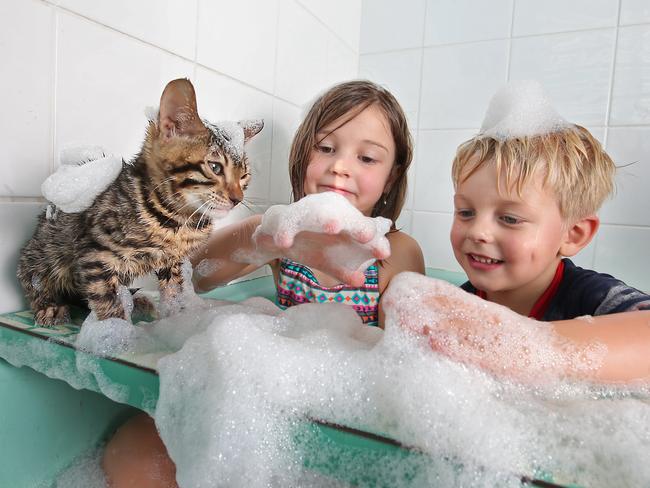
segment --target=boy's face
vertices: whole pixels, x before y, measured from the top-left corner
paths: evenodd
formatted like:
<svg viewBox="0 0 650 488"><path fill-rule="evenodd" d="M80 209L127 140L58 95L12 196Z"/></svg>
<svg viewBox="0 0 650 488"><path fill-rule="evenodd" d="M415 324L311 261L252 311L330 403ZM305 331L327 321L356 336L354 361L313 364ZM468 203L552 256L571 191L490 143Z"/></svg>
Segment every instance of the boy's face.
<svg viewBox="0 0 650 488"><path fill-rule="evenodd" d="M515 189L507 189L502 178L500 187L501 193L497 191L497 175L494 163L487 163L459 186L454 197L455 213L451 234L451 241L455 256L475 287L486 292L489 299L512 307L513 298L533 303L545 290L551 282L560 259L559 250L568 230L561 216L557 200L551 190L542 187L542 177L537 174L523 190L521 199Z"/></svg>

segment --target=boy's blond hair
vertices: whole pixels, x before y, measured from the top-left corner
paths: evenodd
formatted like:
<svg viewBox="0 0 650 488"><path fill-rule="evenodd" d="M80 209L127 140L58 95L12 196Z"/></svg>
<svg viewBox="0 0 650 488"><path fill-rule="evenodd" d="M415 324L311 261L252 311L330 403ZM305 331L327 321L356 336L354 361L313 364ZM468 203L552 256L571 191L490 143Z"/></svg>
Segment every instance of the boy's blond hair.
<svg viewBox="0 0 650 488"><path fill-rule="evenodd" d="M497 174L501 175L508 190L516 189L518 195L522 197L522 189L539 174L543 175L543 185L555 192L562 217L568 221L574 221L596 213L605 199L614 189L614 176L616 167L599 142L582 126L575 125L569 128L541 135L512 138L504 140L479 135L461 144L458 148L452 167L452 178L455 189L486 163L495 162Z"/></svg>

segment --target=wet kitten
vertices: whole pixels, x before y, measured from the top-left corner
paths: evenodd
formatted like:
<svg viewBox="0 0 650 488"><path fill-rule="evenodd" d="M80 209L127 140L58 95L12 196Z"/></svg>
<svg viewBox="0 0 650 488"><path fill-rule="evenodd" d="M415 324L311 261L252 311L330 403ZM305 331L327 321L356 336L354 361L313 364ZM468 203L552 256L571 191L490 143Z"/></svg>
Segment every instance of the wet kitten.
<svg viewBox="0 0 650 488"><path fill-rule="evenodd" d="M226 125L215 126L198 118L194 87L187 79L180 79L169 82L162 94L157 121L150 121L141 151L130 163L124 165L119 175L109 187L97 196L90 207L80 213L65 213L58 209L55 218L48 218L43 211L34 235L22 250L17 275L30 302L37 324L51 325L69 320L66 300L73 296L84 299L100 320L113 317L128 318L117 293L136 278L153 272L157 275L162 297L173 298L181 289L181 263L207 239L212 218L222 217L243 199L243 193L252 175L242 145L263 129L262 121L243 123L234 131Z"/></svg>

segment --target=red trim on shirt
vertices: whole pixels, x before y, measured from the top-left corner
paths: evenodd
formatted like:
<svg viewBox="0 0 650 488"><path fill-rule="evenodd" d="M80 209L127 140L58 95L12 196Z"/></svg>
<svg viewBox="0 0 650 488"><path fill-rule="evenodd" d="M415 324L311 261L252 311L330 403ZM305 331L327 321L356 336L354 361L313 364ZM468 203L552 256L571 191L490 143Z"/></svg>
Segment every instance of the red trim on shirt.
<svg viewBox="0 0 650 488"><path fill-rule="evenodd" d="M545 291L537 300L533 306L528 316L537 320L541 320L546 312L551 301L555 296L562 281L564 269L564 261L560 260L553 278L551 282ZM476 289L476 295L484 299L487 299L487 295L485 291Z"/></svg>

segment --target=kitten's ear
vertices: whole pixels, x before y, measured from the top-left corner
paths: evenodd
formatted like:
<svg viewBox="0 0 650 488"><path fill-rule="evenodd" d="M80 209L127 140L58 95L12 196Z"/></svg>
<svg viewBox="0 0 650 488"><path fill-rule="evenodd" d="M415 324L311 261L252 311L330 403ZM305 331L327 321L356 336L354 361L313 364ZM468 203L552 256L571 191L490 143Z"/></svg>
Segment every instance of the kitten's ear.
<svg viewBox="0 0 650 488"><path fill-rule="evenodd" d="M167 84L161 96L158 123L161 135L164 139L168 139L176 135L196 135L206 130L198 115L195 92L192 83L186 79L176 79Z"/></svg>
<svg viewBox="0 0 650 488"><path fill-rule="evenodd" d="M247 142L262 130L264 123L263 119L252 119L248 120L238 121L238 125L243 128L244 136L244 142Z"/></svg>

